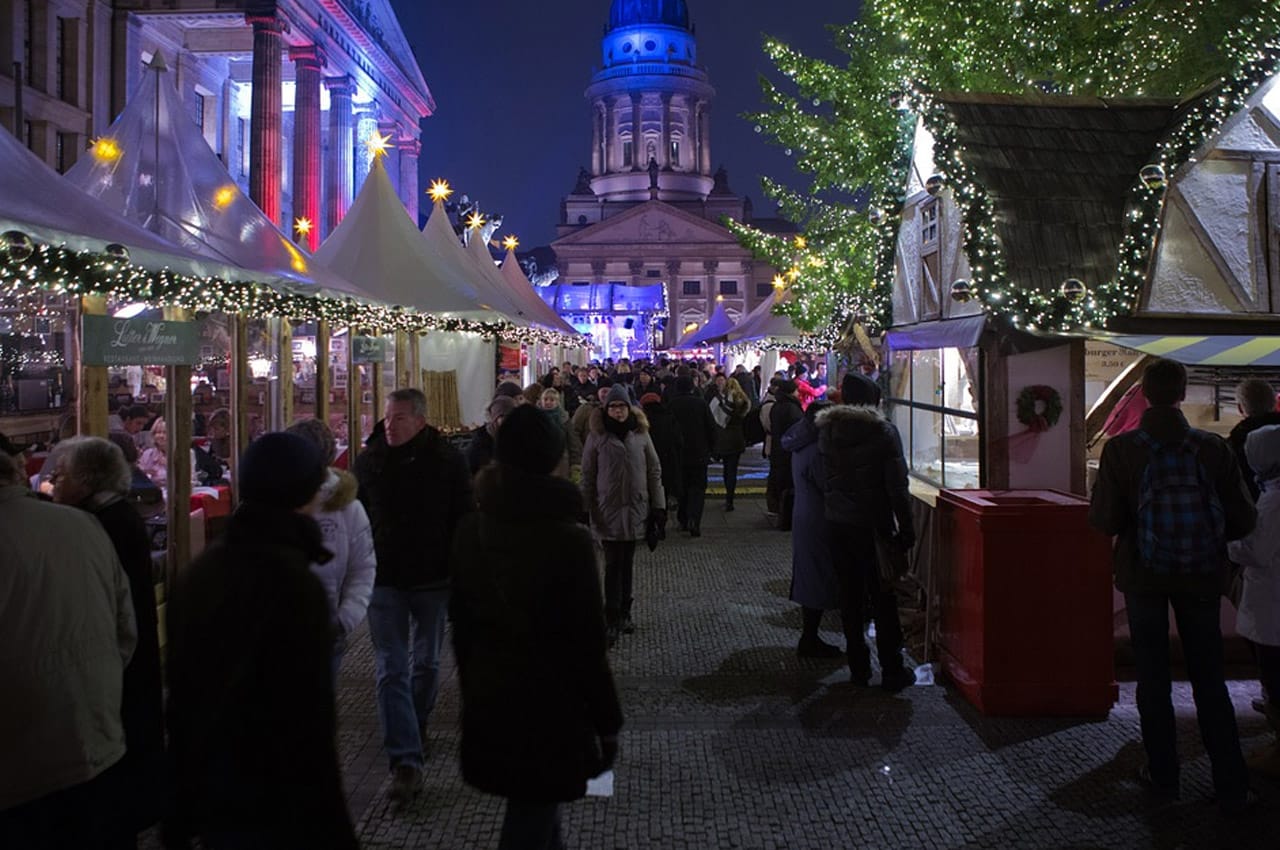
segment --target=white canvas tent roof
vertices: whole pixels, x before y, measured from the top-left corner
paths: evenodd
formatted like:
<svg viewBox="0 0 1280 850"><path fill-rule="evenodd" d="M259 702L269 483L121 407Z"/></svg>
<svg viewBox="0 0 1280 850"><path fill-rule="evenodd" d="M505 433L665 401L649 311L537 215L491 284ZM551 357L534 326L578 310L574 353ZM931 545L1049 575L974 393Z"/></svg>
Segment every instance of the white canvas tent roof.
<svg viewBox="0 0 1280 850"><path fill-rule="evenodd" d="M315 253L316 261L353 282L369 296L390 304L401 305L439 316L451 316L474 321L494 320L492 305L485 303L470 282L460 274L448 275L429 248L392 186L382 158L378 157L346 216Z"/></svg>
<svg viewBox="0 0 1280 850"><path fill-rule="evenodd" d="M711 316L706 323L684 335L673 347L677 349L706 345L722 342L735 326L734 322L727 314L722 300L718 300Z"/></svg>
<svg viewBox="0 0 1280 850"><path fill-rule="evenodd" d="M524 310L524 314L532 321L548 329L571 335L578 335L577 331L560 317L535 291L514 257L514 253L509 250L501 266L495 265L484 240L474 236L467 247L484 267L495 283L504 287Z"/></svg>
<svg viewBox="0 0 1280 850"><path fill-rule="evenodd" d="M798 330L787 316L773 313L773 309L776 304L783 303L790 298L789 290L778 289L767 299L745 316L741 320L727 335L727 343L736 344L766 340L784 342L799 342L804 335Z"/></svg>
<svg viewBox="0 0 1280 850"><path fill-rule="evenodd" d="M498 314L498 318L504 318L521 327L529 327L533 322L526 316L506 289L495 284L462 244L454 232L441 201L436 201L421 234L434 260L433 265L439 273L450 277L469 281L483 303L487 305Z"/></svg>
<svg viewBox="0 0 1280 850"><path fill-rule="evenodd" d="M115 156L84 155L66 175L69 180L124 216L192 252L251 272L234 275L233 279L255 281L280 288L304 289L314 285L333 293L360 294L351 284L315 263L305 251L296 245L239 189L187 113L159 53L144 74L137 91L103 137L114 142Z"/></svg>
<svg viewBox="0 0 1280 850"><path fill-rule="evenodd" d="M8 132L0 132L0 207L0 231L19 230L39 243L66 246L70 250L102 252L107 244L118 243L128 247L131 264L156 271L167 268L175 272L197 276L225 276L230 271L226 266L192 254L127 220L59 175Z"/></svg>

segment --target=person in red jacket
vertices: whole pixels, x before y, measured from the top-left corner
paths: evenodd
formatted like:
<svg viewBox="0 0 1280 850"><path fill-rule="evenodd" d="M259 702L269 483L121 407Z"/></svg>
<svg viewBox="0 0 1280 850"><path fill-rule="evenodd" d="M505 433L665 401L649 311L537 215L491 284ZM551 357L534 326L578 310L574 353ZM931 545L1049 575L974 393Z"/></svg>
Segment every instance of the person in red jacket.
<svg viewBox="0 0 1280 850"><path fill-rule="evenodd" d="M800 402L802 410L807 410L810 403L824 395L828 388L824 385L816 387L809 382L807 366L802 362L796 362L795 369L796 398Z"/></svg>

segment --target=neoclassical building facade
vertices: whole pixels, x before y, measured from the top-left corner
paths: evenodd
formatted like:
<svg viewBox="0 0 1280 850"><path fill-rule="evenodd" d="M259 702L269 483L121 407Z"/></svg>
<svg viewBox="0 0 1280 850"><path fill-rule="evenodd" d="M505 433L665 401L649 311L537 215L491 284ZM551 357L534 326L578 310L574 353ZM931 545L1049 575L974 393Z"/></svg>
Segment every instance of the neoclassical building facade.
<svg viewBox="0 0 1280 850"><path fill-rule="evenodd" d="M580 174L575 188L563 201L554 248L562 285L664 286L670 317L655 344L670 346L689 324L706 322L719 299L735 320L771 295L775 269L754 259L720 222L723 217L752 221L750 201L731 191L725 171L712 169L710 117L715 91L704 69L697 65L697 46L686 0L613 0L607 29L602 40L602 65L585 92L591 115L591 169ZM612 316L607 310L580 311L559 307L570 322L603 338L597 328L627 321L630 310L623 304ZM757 226L784 231L790 229L783 222L753 221ZM611 356L618 346L610 336L603 346ZM583 303L597 304L584 290ZM560 295L561 305L573 300Z"/></svg>
<svg viewBox="0 0 1280 850"><path fill-rule="evenodd" d="M312 249L339 223L368 171L371 154L364 142L376 135L389 140L388 170L411 216L417 218L420 119L434 113L435 103L388 0L0 0L0 120L52 166L65 171L112 121L140 81L145 65L158 53L172 71L184 103L229 172L266 214L287 230L295 219L305 218L315 225L304 240ZM23 78L19 87L12 76L15 66Z"/></svg>

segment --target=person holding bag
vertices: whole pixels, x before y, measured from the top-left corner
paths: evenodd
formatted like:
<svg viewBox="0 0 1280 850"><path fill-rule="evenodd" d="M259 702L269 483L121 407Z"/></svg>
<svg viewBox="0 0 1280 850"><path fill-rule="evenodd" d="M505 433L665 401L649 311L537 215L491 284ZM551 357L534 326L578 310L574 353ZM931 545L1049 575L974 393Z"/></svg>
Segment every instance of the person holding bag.
<svg viewBox="0 0 1280 850"><path fill-rule="evenodd" d="M576 520L584 508L578 487L552 474L565 452L561 425L530 406L522 406L505 417L498 434L495 463L481 471L474 484L480 510L462 519L453 542L450 614L462 696L461 772L468 785L508 799L499 845L502 850L561 848L559 806L585 796L587 780L610 768L617 754L617 736L624 719L609 664L592 534ZM555 545L529 548L525 542L533 537L555 541Z"/></svg>

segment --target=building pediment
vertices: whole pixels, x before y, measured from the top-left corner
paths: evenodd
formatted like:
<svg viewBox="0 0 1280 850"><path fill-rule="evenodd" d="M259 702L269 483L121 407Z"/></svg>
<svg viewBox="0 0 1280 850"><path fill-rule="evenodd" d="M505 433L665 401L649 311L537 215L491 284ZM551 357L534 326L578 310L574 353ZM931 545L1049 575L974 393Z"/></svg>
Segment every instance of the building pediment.
<svg viewBox="0 0 1280 850"><path fill-rule="evenodd" d="M703 219L657 200L643 203L618 215L591 225L553 242L553 248L559 251L567 248L594 246L637 245L720 244L738 246L737 240L727 229L714 222Z"/></svg>

